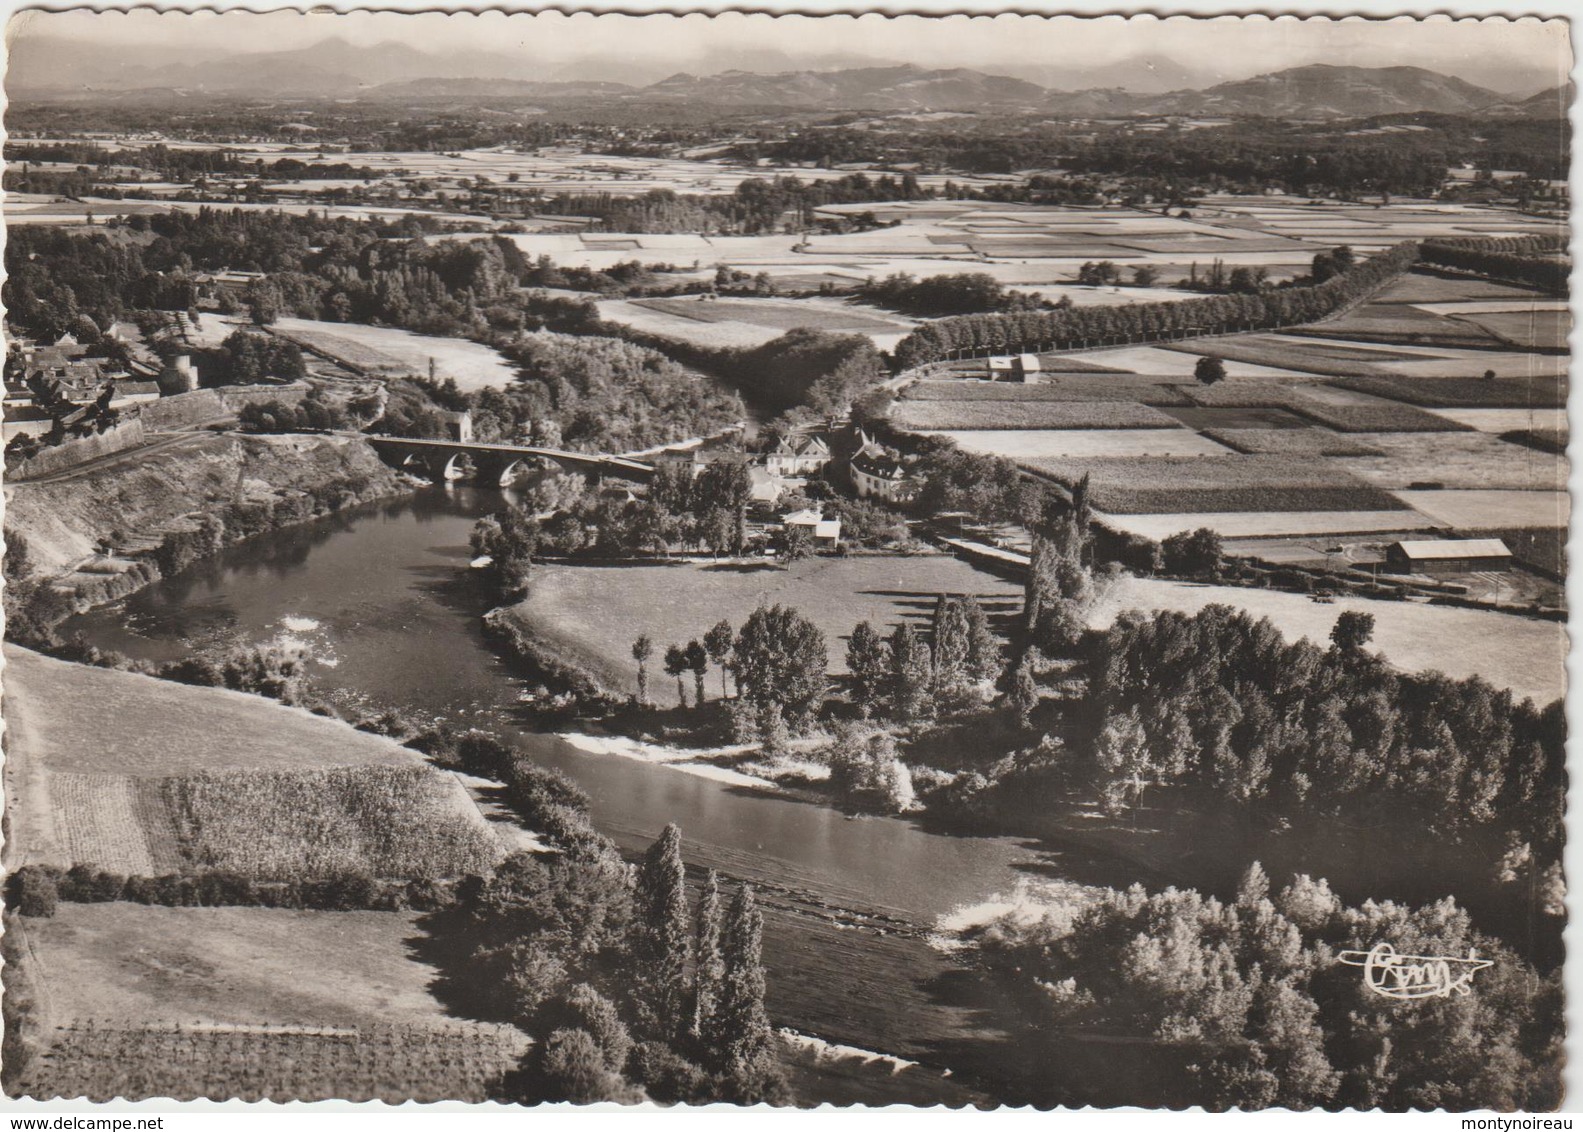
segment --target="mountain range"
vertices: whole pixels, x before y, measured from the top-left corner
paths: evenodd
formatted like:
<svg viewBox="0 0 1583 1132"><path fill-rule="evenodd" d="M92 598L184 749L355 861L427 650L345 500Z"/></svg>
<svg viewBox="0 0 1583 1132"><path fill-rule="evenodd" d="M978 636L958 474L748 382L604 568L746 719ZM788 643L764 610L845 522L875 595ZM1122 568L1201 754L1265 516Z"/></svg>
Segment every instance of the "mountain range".
<svg viewBox="0 0 1583 1132"><path fill-rule="evenodd" d="M6 84L11 97L87 97L113 93L179 97L202 94L276 98L287 95L385 100L492 100L706 105L739 110L773 108L812 111L936 112L1018 111L1077 117L1176 114L1215 116L1258 115L1295 118L1349 118L1415 112L1523 117L1564 117L1570 93L1560 88L1519 98L1423 68L1407 66L1377 68L1314 64L1218 83L1209 67L1189 67L1165 56L1141 56L1086 68L1023 64L1020 76L965 68L928 69L911 64L843 66L822 70L729 70L706 74L679 72L649 83L632 82L632 70L594 59L543 68L503 53L429 53L399 42L363 47L332 38L298 50L232 54L195 61L175 49L121 50L38 36L12 53ZM763 52L752 62L768 68L788 61L777 53Z"/></svg>

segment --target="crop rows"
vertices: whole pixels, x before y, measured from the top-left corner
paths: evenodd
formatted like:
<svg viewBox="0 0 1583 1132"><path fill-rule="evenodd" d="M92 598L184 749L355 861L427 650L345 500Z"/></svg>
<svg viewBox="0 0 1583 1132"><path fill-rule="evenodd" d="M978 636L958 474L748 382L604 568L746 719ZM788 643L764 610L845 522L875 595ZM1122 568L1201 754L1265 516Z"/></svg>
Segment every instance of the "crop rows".
<svg viewBox="0 0 1583 1132"><path fill-rule="evenodd" d="M443 878L487 871L500 856L499 844L454 778L427 767L364 766L293 772L209 773L166 780L166 794L193 865L236 872L255 879L302 880L356 873L385 878Z"/></svg>
<svg viewBox="0 0 1583 1132"><path fill-rule="evenodd" d="M974 402L1048 402L1052 403L1131 402L1147 405L1187 406L1191 403L1181 390L1173 386L1152 381L1141 381L1125 377L1063 376L1042 383L1032 384L977 381L924 381L909 387L902 396L907 401Z"/></svg>
<svg viewBox="0 0 1583 1132"><path fill-rule="evenodd" d="M182 1025L137 1027L79 1022L57 1028L54 1041L19 1084L18 1094L41 1099L86 1097L96 1101L166 1097L177 1099L303 1100L464 1101L478 1103L500 1096L499 1081L517 1065L529 1040L513 1027L481 1025L378 1025L341 1029L323 1027Z"/></svg>
<svg viewBox="0 0 1583 1132"><path fill-rule="evenodd" d="M1000 401L995 402L949 401L907 401L896 404L892 412L893 423L902 428L948 430L1156 429L1180 427L1179 422L1149 406L1121 401L1101 402Z"/></svg>
<svg viewBox="0 0 1583 1132"><path fill-rule="evenodd" d="M1342 432L1447 432L1470 431L1471 427L1408 405L1395 403L1359 404L1332 404L1315 401L1294 399L1289 406L1293 411Z"/></svg>
<svg viewBox="0 0 1583 1132"><path fill-rule="evenodd" d="M1370 362L1378 360L1400 360L1400 355L1378 350L1351 351L1329 345L1322 339L1314 339L1312 349L1303 343L1274 342L1249 338L1227 338L1192 343L1191 348L1170 347L1189 354L1217 357L1225 360L1307 372L1318 375L1341 376L1384 372Z"/></svg>
<svg viewBox="0 0 1583 1132"><path fill-rule="evenodd" d="M134 802L135 781L124 777L76 774L50 774L49 791L57 829L72 864L85 864L126 874L148 875L156 869Z"/></svg>
<svg viewBox="0 0 1583 1132"><path fill-rule="evenodd" d="M1523 377L1486 380L1479 378L1412 378L1396 376L1347 378L1333 383L1342 388L1422 406L1454 408L1499 408L1560 407L1566 404L1566 387L1563 378L1550 375L1532 375Z"/></svg>
<svg viewBox="0 0 1583 1132"><path fill-rule="evenodd" d="M1340 468L1312 459L1252 455L1231 457L1172 457L1071 459L1037 458L1020 461L1024 466L1070 485L1089 474L1095 507L1123 515L1186 512L1281 511L1368 511L1405 510L1404 505L1387 492L1364 483Z"/></svg>
<svg viewBox="0 0 1583 1132"><path fill-rule="evenodd" d="M1254 455L1317 456L1333 456L1338 457L1380 455L1379 450L1353 438L1320 428L1212 428L1203 430L1203 435L1239 452Z"/></svg>

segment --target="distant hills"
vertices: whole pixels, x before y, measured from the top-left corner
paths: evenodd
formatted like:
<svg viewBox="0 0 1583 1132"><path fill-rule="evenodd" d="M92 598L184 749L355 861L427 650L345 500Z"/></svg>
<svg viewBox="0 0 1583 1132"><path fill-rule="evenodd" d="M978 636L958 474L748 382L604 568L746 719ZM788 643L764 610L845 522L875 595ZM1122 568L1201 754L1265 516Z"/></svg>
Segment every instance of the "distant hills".
<svg viewBox="0 0 1583 1132"><path fill-rule="evenodd" d="M1007 63L1023 77L964 68L931 69L912 65L852 66L826 70L733 70L701 75L681 72L648 84L613 81L611 66L562 64L552 73L504 53L429 53L402 43L359 46L334 38L292 51L231 54L199 60L173 49L122 50L39 36L12 53L6 83L10 97L90 98L103 94L175 99L205 94L244 97L331 97L394 101L453 99L709 106L732 110L916 112L1041 112L1064 117L1103 117L1136 115L1259 116L1307 119L1356 118L1415 112L1523 118L1563 117L1572 92L1561 87L1520 99L1434 71L1408 65L1379 68L1315 64L1205 86L1208 67L1190 68L1164 56L1141 56L1089 68ZM774 66L779 56L753 61Z"/></svg>

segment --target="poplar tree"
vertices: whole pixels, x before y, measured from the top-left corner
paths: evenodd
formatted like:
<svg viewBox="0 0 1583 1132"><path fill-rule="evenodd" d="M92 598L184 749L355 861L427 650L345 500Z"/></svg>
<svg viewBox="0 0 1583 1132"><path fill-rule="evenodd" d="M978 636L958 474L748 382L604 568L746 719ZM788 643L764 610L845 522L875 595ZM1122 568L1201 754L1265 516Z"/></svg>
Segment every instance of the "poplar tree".
<svg viewBox="0 0 1583 1132"><path fill-rule="evenodd" d="M668 824L644 856L638 871L636 891L640 923L636 941L640 1007L653 1030L669 1039L686 1035L691 1027L690 1004L686 974L691 933L685 890L685 876L681 853L681 833L674 823Z"/></svg>
<svg viewBox="0 0 1583 1132"><path fill-rule="evenodd" d="M653 643L648 634L639 636L633 643L631 653L638 666L638 701L640 706L647 706L649 702L647 662L653 652Z"/></svg>
<svg viewBox="0 0 1583 1132"><path fill-rule="evenodd" d="M1000 674L1003 668L1000 642L990 627L986 612L975 596L969 595L963 600L962 609L967 627L967 670L975 680L995 680Z"/></svg>
<svg viewBox="0 0 1583 1132"><path fill-rule="evenodd" d="M855 627L850 637L846 653L847 664L852 676L854 701L866 717L878 706L891 672L891 658L889 646L870 622L864 620Z"/></svg>
<svg viewBox="0 0 1583 1132"><path fill-rule="evenodd" d="M966 674L969 646L967 620L960 601L941 594L937 602L933 628L933 661L935 689L937 693L952 690L962 683Z"/></svg>
<svg viewBox="0 0 1583 1132"><path fill-rule="evenodd" d="M903 623L894 632L891 639L892 676L893 682L892 704L895 717L902 722L912 722L926 715L931 705L929 693L933 670L929 646L921 641L911 625Z"/></svg>
<svg viewBox="0 0 1583 1132"><path fill-rule="evenodd" d="M762 919L750 885L743 885L735 897L725 922L723 935L724 975L709 1054L717 1071L724 1075L727 1095L738 1103L752 1103L772 1094L780 1085L774 1062L772 1035L764 1003L765 979L762 961Z"/></svg>
<svg viewBox="0 0 1583 1132"><path fill-rule="evenodd" d="M695 952L696 960L693 1031L700 1039L710 1034L713 1030L725 973L722 914L717 873L710 869L698 905L696 919Z"/></svg>

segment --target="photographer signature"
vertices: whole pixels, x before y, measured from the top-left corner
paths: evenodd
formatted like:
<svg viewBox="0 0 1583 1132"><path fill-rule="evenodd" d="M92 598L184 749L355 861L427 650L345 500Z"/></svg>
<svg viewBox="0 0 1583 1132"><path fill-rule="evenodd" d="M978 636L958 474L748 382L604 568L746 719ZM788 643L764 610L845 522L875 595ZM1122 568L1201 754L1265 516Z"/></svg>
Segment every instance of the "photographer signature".
<svg viewBox="0 0 1583 1132"><path fill-rule="evenodd" d="M1475 951L1470 949L1467 958L1398 955L1390 943L1379 943L1367 952L1346 949L1338 957L1341 963L1364 968L1365 983L1374 992L1385 997L1402 1000L1450 996L1453 992L1465 996L1471 993L1470 986L1474 973L1493 965L1492 961L1478 958Z"/></svg>

